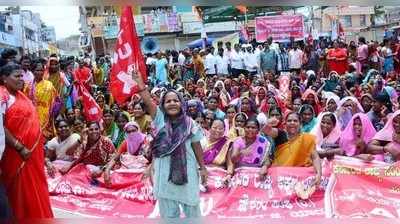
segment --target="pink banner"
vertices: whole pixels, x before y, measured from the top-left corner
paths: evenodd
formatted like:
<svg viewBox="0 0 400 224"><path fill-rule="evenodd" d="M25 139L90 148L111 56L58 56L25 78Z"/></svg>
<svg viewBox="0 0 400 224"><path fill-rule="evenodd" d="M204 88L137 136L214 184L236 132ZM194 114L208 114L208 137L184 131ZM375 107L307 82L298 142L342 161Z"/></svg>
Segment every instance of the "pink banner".
<svg viewBox="0 0 400 224"><path fill-rule="evenodd" d="M329 190L327 190L325 197L330 199L327 202L327 216L343 218L353 217L364 218L368 217L383 218L400 218L400 162L390 165L382 163L368 163L344 157L343 158L335 159L333 163L333 172L329 184Z"/></svg>
<svg viewBox="0 0 400 224"><path fill-rule="evenodd" d="M221 218L230 217L266 217L270 218L311 217L324 217L324 193L330 174L330 168L325 166L321 184L311 198L306 200L299 199L294 192L294 185L299 181L308 184L314 177L313 168L270 168L268 177L261 182L258 178L259 168L239 168L228 187L222 181L226 174L225 170L218 168L209 168L209 182L208 191L201 194L201 200L200 204L202 215ZM101 177L94 183L89 176L87 169L84 165L79 165L71 170L69 174L48 179L52 203L53 207L73 212L100 217L158 217L159 213L156 201L152 194L152 187L149 180L142 181L141 170L117 170L112 175L112 183L119 183L106 187Z"/></svg>
<svg viewBox="0 0 400 224"><path fill-rule="evenodd" d="M300 181L307 183L313 180L314 174L313 168L296 168L286 167L270 168L267 178L261 182L258 178L258 168L239 168L228 187L223 182L226 171L219 168L209 168L209 184L208 191L200 195L200 207L203 216L219 218L296 218L329 217L347 218L358 217L373 217L377 218L388 217L400 218L400 162L392 165L381 163L364 162L360 160L346 157L338 157L330 163L324 163L322 181L315 193L307 200L299 199L294 192L294 185ZM150 180L142 180L142 169L130 170L117 170L112 173L112 186L106 186L103 182L103 178L99 178L96 182L92 181L85 166L79 165L64 176L58 175L54 178L48 178L49 188L53 207L76 213L100 217L139 217L154 218L159 216L157 203L152 193L152 186Z"/></svg>
<svg viewBox="0 0 400 224"><path fill-rule="evenodd" d="M266 41L268 37L272 36L274 41L280 41L289 40L291 36L296 39L304 39L304 30L303 15L281 15L279 16L274 16L256 17L256 38L257 42L262 42Z"/></svg>

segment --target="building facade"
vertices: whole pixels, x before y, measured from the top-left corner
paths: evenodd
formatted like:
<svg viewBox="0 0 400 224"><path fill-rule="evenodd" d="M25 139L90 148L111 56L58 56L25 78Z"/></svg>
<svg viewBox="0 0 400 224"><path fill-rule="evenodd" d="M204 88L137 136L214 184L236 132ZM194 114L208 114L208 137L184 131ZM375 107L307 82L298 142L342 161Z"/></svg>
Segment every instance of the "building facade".
<svg viewBox="0 0 400 224"><path fill-rule="evenodd" d="M347 7L340 6L336 7L328 7L323 10L321 15L322 25L322 32L327 33L332 33L332 31L335 27L334 23L339 22L342 27L344 31L344 37L347 42L352 41L356 41L359 36L364 36L368 39L373 39L373 32L365 30L371 26L371 20L374 13L374 7L370 6L345 6Z"/></svg>

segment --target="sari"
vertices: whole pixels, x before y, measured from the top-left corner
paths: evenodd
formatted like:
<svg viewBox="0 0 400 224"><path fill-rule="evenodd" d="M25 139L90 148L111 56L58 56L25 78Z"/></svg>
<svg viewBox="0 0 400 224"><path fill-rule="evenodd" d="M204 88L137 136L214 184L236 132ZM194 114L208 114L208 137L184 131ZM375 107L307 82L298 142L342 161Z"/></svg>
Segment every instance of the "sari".
<svg viewBox="0 0 400 224"><path fill-rule="evenodd" d="M260 99L259 95L260 95L261 90L264 90L265 94L265 96L266 98L267 90L265 87L259 86L260 87L256 87L255 90L256 95L255 98L255 102L257 107L260 108L264 99Z"/></svg>
<svg viewBox="0 0 400 224"><path fill-rule="evenodd" d="M150 129L151 131L151 126L152 120L151 116L150 116L146 114L141 117L138 118L130 116L133 118L131 120L135 122L139 125L139 129L144 133L147 133Z"/></svg>
<svg viewBox="0 0 400 224"><path fill-rule="evenodd" d="M216 88L220 84L222 85L222 89L219 91L221 91L219 96L220 104L220 109L224 109L228 105L231 100L231 97L227 91L225 87L225 85L223 81L219 80L215 83L214 88Z"/></svg>
<svg viewBox="0 0 400 224"><path fill-rule="evenodd" d="M308 167L312 165L311 154L315 149L316 145L316 141L314 136L310 134L305 134L303 133L285 143L278 145L275 153L273 162L273 166L279 166L302 167Z"/></svg>
<svg viewBox="0 0 400 224"><path fill-rule="evenodd" d="M257 135L256 139L253 143L246 147L245 137L240 137L236 139L233 143L233 148L242 151L250 150L250 153L246 155L241 155L239 163L239 167L243 166L248 167L261 167L266 159L268 157L271 150L271 144L268 140L268 139L260 135Z"/></svg>
<svg viewBox="0 0 400 224"><path fill-rule="evenodd" d="M101 67L97 66L96 67L94 70L94 76L93 74L94 82L97 86L99 86L103 85L104 75L104 71Z"/></svg>
<svg viewBox="0 0 400 224"><path fill-rule="evenodd" d="M207 140L207 144L204 151L203 152L203 156L205 165L209 165L224 166L226 162L226 157L229 149L231 145L231 143L227 137L224 136L218 140L214 142L209 142L209 140Z"/></svg>
<svg viewBox="0 0 400 224"><path fill-rule="evenodd" d="M32 152L31 156L27 161L23 161L21 157L17 152L15 148L7 144L1 162L0 160L1 177L7 192L8 199L10 203L14 217L17 219L28 218L52 218L53 214L51 208L49 197L48 186L44 168L44 139L41 131L38 113L30 100L21 92L17 92L14 103L7 108L5 116L5 121L4 125L14 137Z"/></svg>
<svg viewBox="0 0 400 224"><path fill-rule="evenodd" d="M107 137L111 138L112 135L118 127L117 128L117 124L113 121L109 127L105 127L104 125L104 131L103 135L107 136Z"/></svg>
<svg viewBox="0 0 400 224"><path fill-rule="evenodd" d="M283 115L284 114L288 111L287 110L285 103L277 96L272 96L270 97L266 97L261 103L260 108L261 112L268 113L270 108L268 103L267 103L269 99L270 98L272 97L275 101L276 102L276 106L280 108Z"/></svg>
<svg viewBox="0 0 400 224"><path fill-rule="evenodd" d="M334 128L332 130L328 135L324 137L321 128L322 118L326 115L331 114L331 112L323 112L318 116L317 121L317 125L311 130L310 134L314 135L316 138L316 150L320 152L326 151L325 150L330 147L333 148L337 148L338 146L338 142L341 132L340 126L335 114L334 115L336 119L336 123Z"/></svg>
<svg viewBox="0 0 400 224"><path fill-rule="evenodd" d="M234 118L232 127L229 127L229 129L227 137L232 140L238 137L244 136L244 129L236 126L236 117L240 115L241 114L245 116L246 120L248 119L247 115L244 113L237 113Z"/></svg>
<svg viewBox="0 0 400 224"><path fill-rule="evenodd" d="M330 101L332 101L333 100L337 106L337 108L339 107L340 99L341 98L334 93L332 92L324 92L323 94L326 99L325 110L326 112Z"/></svg>
<svg viewBox="0 0 400 224"><path fill-rule="evenodd" d="M317 94L314 90L310 89L308 89L303 93L302 97L303 103L306 100L309 95L312 95L314 99L314 103L316 104L312 105L314 110L315 115L317 115L321 112L322 112L321 106L318 104L320 104L319 99Z"/></svg>
<svg viewBox="0 0 400 224"><path fill-rule="evenodd" d="M355 118L360 118L362 126L361 137L365 144L368 144L372 139L376 133L376 131L373 125L366 114L362 113L358 113L354 115L353 116L352 118L349 122L346 127L341 134L339 143L341 148L342 148L346 156L355 156L359 154L364 153L357 148L356 141L357 140L354 132L354 122ZM382 158L374 158L378 160L383 160L382 156L378 156Z"/></svg>
<svg viewBox="0 0 400 224"><path fill-rule="evenodd" d="M317 123L317 119L315 117L315 112L312 106L307 104L306 104L302 106L300 110L300 113L301 115L306 108L307 107L311 108L311 109L313 113L313 117L309 122L305 123L303 123L301 128L301 132L305 133L309 133L315 127Z"/></svg>
<svg viewBox="0 0 400 224"><path fill-rule="evenodd" d="M400 148L400 144L393 141L393 134L395 130L394 131L393 124L393 119L398 116L400 115L400 110L397 110L390 116L386 124L383 129L376 133L376 134L373 138L373 140L375 140L387 142L395 144L399 146L399 150Z"/></svg>
<svg viewBox="0 0 400 224"><path fill-rule="evenodd" d="M114 145L115 148L119 148L123 141L125 140L126 136L125 132L124 131L119 129L117 125L115 125L115 127L112 132L110 136L111 140Z"/></svg>
<svg viewBox="0 0 400 224"><path fill-rule="evenodd" d="M43 135L47 138L52 138L54 135L53 119L51 116L51 112L53 104L56 98L57 94L56 90L51 82L47 80L43 80L38 83L34 81L30 87L26 89L26 94L32 101L35 106L39 116L40 125L43 131Z"/></svg>
<svg viewBox="0 0 400 224"><path fill-rule="evenodd" d="M91 145L86 144L82 153L78 159L78 162L87 165L100 166L104 166L109 162L112 157L113 153L115 152L115 148L112 142L107 137L101 136L100 137L95 144Z"/></svg>
<svg viewBox="0 0 400 224"><path fill-rule="evenodd" d="M357 98L350 96L346 96L348 97L344 97L339 103L339 105L338 109L339 113L338 118L342 126L341 129L344 130L344 129L349 122L353 115L353 111L345 108L343 108L343 106L347 101L351 101L356 104L357 108L356 114L357 113L364 112L364 110L363 108L357 99Z"/></svg>
<svg viewBox="0 0 400 224"><path fill-rule="evenodd" d="M45 77L49 77L46 79L52 83L54 88L55 88L56 94L51 111L51 117L52 115L55 119L59 114L65 108L64 101L64 89L65 87L69 87L71 85L63 72L56 72L58 73L50 74L51 73L45 74Z"/></svg>

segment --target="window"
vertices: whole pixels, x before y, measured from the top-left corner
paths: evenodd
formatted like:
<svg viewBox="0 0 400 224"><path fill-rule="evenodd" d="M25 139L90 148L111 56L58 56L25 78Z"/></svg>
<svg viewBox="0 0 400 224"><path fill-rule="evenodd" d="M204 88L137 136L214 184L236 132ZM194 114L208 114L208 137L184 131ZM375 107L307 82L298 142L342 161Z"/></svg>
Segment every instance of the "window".
<svg viewBox="0 0 400 224"><path fill-rule="evenodd" d="M346 16L342 16L340 19L341 24L345 27L351 27L352 25L352 20L351 15L344 15Z"/></svg>
<svg viewBox="0 0 400 224"><path fill-rule="evenodd" d="M360 26L367 26L366 23L366 15L360 15Z"/></svg>

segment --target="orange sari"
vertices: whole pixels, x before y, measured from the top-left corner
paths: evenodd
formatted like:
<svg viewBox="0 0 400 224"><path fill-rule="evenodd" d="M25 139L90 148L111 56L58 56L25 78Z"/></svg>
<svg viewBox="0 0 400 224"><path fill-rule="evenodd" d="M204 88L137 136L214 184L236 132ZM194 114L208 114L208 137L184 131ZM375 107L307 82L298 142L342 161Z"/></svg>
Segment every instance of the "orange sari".
<svg viewBox="0 0 400 224"><path fill-rule="evenodd" d="M311 154L315 150L316 146L316 138L312 135L303 133L285 143L278 146L275 153L275 157L273 162L273 166L279 166L300 167L308 167L312 165Z"/></svg>
<svg viewBox="0 0 400 224"><path fill-rule="evenodd" d="M24 162L14 148L6 144L6 146L3 158L0 162L2 173L1 177L6 189L9 201L11 205L13 216L18 219L27 218L52 218L53 216L50 203L47 180L45 176L44 165L44 139L41 130L38 114L32 103L22 92L18 92L15 97L15 102L6 111L4 125L13 136L27 148L32 151L31 157Z"/></svg>

